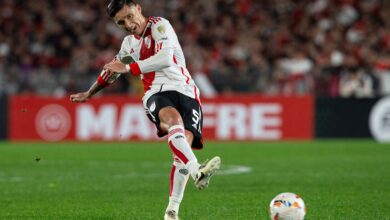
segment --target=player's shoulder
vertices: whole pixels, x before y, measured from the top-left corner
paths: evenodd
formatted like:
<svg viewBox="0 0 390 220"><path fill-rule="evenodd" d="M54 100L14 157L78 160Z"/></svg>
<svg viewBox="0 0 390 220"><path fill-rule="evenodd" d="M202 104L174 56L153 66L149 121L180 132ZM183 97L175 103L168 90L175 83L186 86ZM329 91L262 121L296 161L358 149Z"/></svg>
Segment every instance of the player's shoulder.
<svg viewBox="0 0 390 220"><path fill-rule="evenodd" d="M124 37L123 42L124 43L131 44L135 44L139 42L140 39L141 38L135 35L128 35Z"/></svg>
<svg viewBox="0 0 390 220"><path fill-rule="evenodd" d="M150 18L149 16L149 22L153 23L151 24L153 25L161 23L169 23L169 22L166 18L160 17L151 16Z"/></svg>
<svg viewBox="0 0 390 220"><path fill-rule="evenodd" d="M172 32L173 28L169 21L166 19L162 17L150 17L149 20L150 23L151 21L151 27L152 33L160 34L165 35L167 31L168 32Z"/></svg>

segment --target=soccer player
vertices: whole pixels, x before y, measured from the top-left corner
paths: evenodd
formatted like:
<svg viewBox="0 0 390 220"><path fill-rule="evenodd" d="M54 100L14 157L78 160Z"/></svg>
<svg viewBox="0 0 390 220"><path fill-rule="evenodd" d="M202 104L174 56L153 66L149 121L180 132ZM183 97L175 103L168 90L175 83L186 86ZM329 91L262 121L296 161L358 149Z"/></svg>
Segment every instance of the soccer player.
<svg viewBox="0 0 390 220"><path fill-rule="evenodd" d="M122 74L132 74L140 77L143 83L145 93L143 99L143 103L147 116L157 127L159 137L168 135L168 143L173 153L173 164L170 177L170 190L169 203L163 219L178 219L179 208L189 176L193 178L198 189L202 189L208 186L211 176L219 169L221 161L218 155L203 164L199 164L191 148L199 149L203 148L202 131L202 120L203 122L201 103L199 97L199 90L192 79L186 67L185 58L176 34L168 20L160 17L144 17L141 5L132 0L111 0L107 8L108 14L121 29L126 31L130 34L124 38L120 51L113 61L105 65L100 75L88 91L70 95L70 101L75 102L84 102L91 98L96 93L115 81Z"/></svg>

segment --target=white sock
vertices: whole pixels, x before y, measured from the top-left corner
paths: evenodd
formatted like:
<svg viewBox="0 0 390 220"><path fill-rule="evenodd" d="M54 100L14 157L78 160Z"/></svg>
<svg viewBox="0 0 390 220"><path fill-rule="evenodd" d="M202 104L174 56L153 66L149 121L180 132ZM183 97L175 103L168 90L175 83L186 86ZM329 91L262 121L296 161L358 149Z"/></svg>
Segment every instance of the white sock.
<svg viewBox="0 0 390 220"><path fill-rule="evenodd" d="M175 160L172 166L172 168L170 178L170 190L169 203L167 208L166 211L172 210L176 211L177 215L179 212L179 207L184 195L185 188L189 177L188 171L184 165L180 162L178 158L175 157Z"/></svg>
<svg viewBox="0 0 390 220"><path fill-rule="evenodd" d="M180 125L177 125L170 127L168 131L168 142L174 154L185 166L189 171L190 175L195 179L195 177L199 169L200 164L199 166L197 159L194 154L186 138L184 130L184 127Z"/></svg>

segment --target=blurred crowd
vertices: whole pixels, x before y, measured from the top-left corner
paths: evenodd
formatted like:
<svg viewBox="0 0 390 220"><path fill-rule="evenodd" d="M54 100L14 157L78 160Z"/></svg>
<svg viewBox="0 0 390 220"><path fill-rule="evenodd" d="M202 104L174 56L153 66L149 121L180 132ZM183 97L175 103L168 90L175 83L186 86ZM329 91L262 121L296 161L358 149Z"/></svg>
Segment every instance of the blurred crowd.
<svg viewBox="0 0 390 220"><path fill-rule="evenodd" d="M298 95L313 94L318 96L343 97L372 97L390 94L390 2L383 0L207 0L144 0L140 0L145 16L161 16L169 19L175 29L186 55L187 67L195 78L203 79L210 89L222 93L255 93L267 95ZM106 13L107 0L47 0L43 1L25 0L0 0L0 94L10 94L33 93L43 95L63 96L69 93L88 89L105 63L110 61L118 51L125 35L111 20ZM129 77L121 77L119 81L108 88L108 93L119 93L138 94L142 93L139 80Z"/></svg>

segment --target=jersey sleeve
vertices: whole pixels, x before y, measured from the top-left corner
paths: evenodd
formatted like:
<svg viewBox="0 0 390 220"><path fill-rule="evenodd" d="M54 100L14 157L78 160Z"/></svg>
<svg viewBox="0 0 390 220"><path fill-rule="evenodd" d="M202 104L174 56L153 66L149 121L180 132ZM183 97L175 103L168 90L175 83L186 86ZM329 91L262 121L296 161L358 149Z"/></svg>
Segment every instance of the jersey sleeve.
<svg viewBox="0 0 390 220"><path fill-rule="evenodd" d="M97 79L98 84L104 87L105 87L114 82L119 78L121 74L109 72L104 70L103 69ZM123 62L122 59L127 56L129 56L128 52L130 49L130 39L129 37L125 37L121 45L121 48L118 53L111 62L115 62L117 60L121 60L121 62Z"/></svg>
<svg viewBox="0 0 390 220"><path fill-rule="evenodd" d="M155 54L147 59L138 61L130 65L130 68L133 74L138 75L144 73L152 72L160 70L168 67L173 65L173 61L174 47L175 43L178 42L177 36L172 26L167 19L159 18L157 22L152 24L151 30L152 36L155 42Z"/></svg>
<svg viewBox="0 0 390 220"><path fill-rule="evenodd" d="M102 70L97 79L97 83L101 86L106 87L110 84L117 80L121 74L117 73L110 72L105 70ZM111 62L115 62L117 60L116 56Z"/></svg>
<svg viewBox="0 0 390 220"><path fill-rule="evenodd" d="M156 52L164 48L171 48L173 49L174 42L178 41L177 40L177 36L172 26L169 22L168 20L160 18L162 20L159 20L156 24L152 25L152 36L155 41L156 45Z"/></svg>

